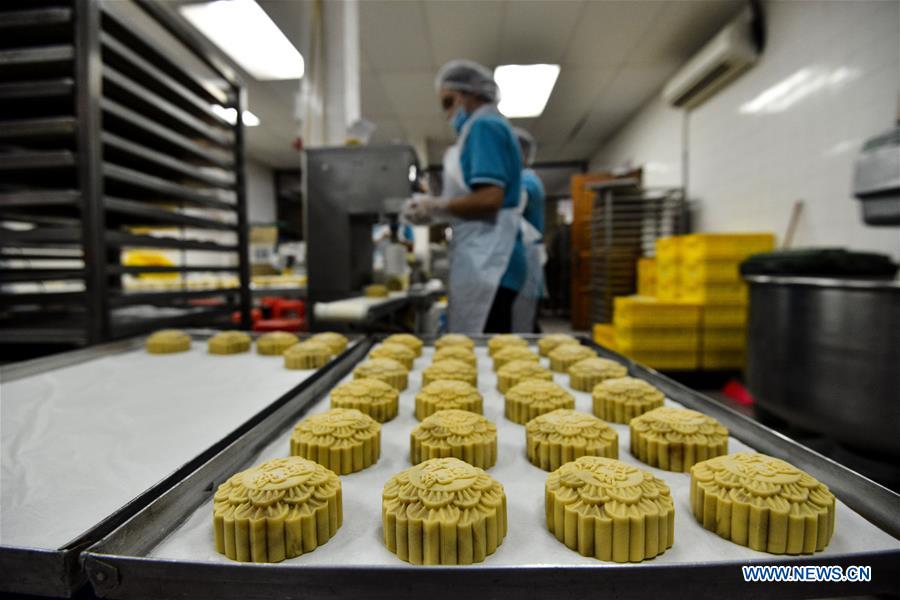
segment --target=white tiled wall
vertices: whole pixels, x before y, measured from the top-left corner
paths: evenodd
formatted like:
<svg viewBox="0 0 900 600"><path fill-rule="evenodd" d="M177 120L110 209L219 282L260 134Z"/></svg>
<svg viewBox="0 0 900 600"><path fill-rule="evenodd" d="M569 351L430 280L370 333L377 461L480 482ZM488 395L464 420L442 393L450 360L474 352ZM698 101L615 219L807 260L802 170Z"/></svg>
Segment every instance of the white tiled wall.
<svg viewBox="0 0 900 600"><path fill-rule="evenodd" d="M863 140L891 128L897 120L900 100L900 2L888 0L817 1L767 1L768 42L762 58L751 70L689 114L687 142L689 195L699 203L697 230L770 230L781 236L786 227L793 202L801 198L805 205L793 245L847 247L888 253L900 260L900 228L873 228L862 224L858 203L852 196L853 161ZM593 166L644 165L649 185L681 183L682 112L665 106L661 99L654 99L594 157Z"/></svg>

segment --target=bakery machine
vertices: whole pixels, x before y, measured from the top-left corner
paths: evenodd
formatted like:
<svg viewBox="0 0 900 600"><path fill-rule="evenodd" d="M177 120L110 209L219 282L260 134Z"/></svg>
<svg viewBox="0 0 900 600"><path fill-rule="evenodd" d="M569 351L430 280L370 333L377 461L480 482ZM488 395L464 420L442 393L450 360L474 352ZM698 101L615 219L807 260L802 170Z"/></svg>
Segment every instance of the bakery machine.
<svg viewBox="0 0 900 600"><path fill-rule="evenodd" d="M900 456L900 398L897 394L900 384L900 282L895 277L897 266L888 256L835 249L784 251L752 258L741 267L750 288L747 374L749 387L763 416L775 417L808 433L824 437L822 451L896 489L900 489L896 461ZM862 219L867 225L883 227L900 226L900 126L865 143L856 162L853 194L860 203Z"/></svg>
<svg viewBox="0 0 900 600"><path fill-rule="evenodd" d="M308 301L312 304L341 300L359 294L363 287L373 282L373 224L396 222L403 200L411 196L419 169L418 158L413 146L402 144L389 145L329 147L310 149L305 152L305 233L307 244ZM310 326L316 327L315 316Z"/></svg>

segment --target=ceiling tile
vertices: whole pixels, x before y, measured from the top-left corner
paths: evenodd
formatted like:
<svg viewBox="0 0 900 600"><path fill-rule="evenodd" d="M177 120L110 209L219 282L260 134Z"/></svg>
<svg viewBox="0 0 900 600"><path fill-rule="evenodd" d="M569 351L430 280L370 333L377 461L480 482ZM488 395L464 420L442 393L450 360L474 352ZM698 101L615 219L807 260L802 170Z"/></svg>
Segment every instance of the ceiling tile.
<svg viewBox="0 0 900 600"><path fill-rule="evenodd" d="M491 68L498 63L500 52L500 36L507 2L476 0L432 0L424 3L435 66L439 66L452 59L459 58L467 58L481 63ZM401 31L394 27L389 30Z"/></svg>
<svg viewBox="0 0 900 600"><path fill-rule="evenodd" d="M561 63L585 2L581 0L560 0L551 3L543 2L513 2L508 4L502 28L501 39L502 40L499 60L501 64Z"/></svg>
<svg viewBox="0 0 900 600"><path fill-rule="evenodd" d="M644 42L643 38L666 3L661 1L610 0L586 3L563 61L565 64L580 65L619 65L631 49Z"/></svg>
<svg viewBox="0 0 900 600"><path fill-rule="evenodd" d="M371 68L378 70L429 69L433 68L430 45L421 1L415 0L368 0L359 3L360 42Z"/></svg>
<svg viewBox="0 0 900 600"><path fill-rule="evenodd" d="M438 121L443 120L437 96L434 89L434 73L430 70L402 71L383 71L379 73L380 81L385 94L400 117L410 116L417 117L429 117Z"/></svg>

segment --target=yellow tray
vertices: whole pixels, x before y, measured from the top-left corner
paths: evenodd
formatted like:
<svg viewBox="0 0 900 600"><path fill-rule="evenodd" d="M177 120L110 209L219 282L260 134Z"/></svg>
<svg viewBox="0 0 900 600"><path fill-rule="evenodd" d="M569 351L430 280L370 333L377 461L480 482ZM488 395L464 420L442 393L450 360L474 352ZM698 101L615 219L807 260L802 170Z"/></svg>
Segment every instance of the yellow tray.
<svg viewBox="0 0 900 600"><path fill-rule="evenodd" d="M745 368L745 352L741 351L701 351L700 356L700 367L705 370L734 369L741 369Z"/></svg>
<svg viewBox="0 0 900 600"><path fill-rule="evenodd" d="M679 299L690 302L717 304L746 304L748 300L748 286L741 281L729 282L707 282L701 283L695 282L689 283L682 281L679 286L680 294Z"/></svg>
<svg viewBox="0 0 900 600"><path fill-rule="evenodd" d="M626 351L620 348L619 352L635 361L652 368L662 370L697 370L699 363L698 353L694 351Z"/></svg>
<svg viewBox="0 0 900 600"><path fill-rule="evenodd" d="M704 304L701 309L701 328L708 328L718 327L722 328L739 328L745 326L747 322L747 307L742 304Z"/></svg>
<svg viewBox="0 0 900 600"><path fill-rule="evenodd" d="M619 296L614 299L614 316L613 323L618 327L673 327L694 328L699 325L700 313L700 306L695 303L686 303L678 301L668 301L642 296Z"/></svg>
<svg viewBox="0 0 900 600"><path fill-rule="evenodd" d="M739 351L743 352L746 347L747 339L746 329L742 328L710 328L702 330L700 346L702 351Z"/></svg>
<svg viewBox="0 0 900 600"><path fill-rule="evenodd" d="M753 254L771 251L774 247L774 235L770 233L702 233L683 236L679 243L679 250L683 259L688 261L701 260L735 260L739 261Z"/></svg>

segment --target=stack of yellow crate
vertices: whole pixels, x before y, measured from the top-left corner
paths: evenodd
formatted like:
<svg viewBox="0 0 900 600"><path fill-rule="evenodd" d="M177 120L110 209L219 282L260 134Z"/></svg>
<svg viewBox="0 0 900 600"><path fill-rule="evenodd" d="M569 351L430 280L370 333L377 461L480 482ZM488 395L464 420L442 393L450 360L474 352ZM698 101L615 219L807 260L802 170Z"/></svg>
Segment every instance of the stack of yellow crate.
<svg viewBox="0 0 900 600"><path fill-rule="evenodd" d="M665 300L678 300L680 291L680 278L681 242L682 236L671 236L658 239L656 243L656 297Z"/></svg>
<svg viewBox="0 0 900 600"><path fill-rule="evenodd" d="M657 268L656 259L643 257L638 259L637 264L637 276L638 274L637 293L640 296L656 297L657 293Z"/></svg>
<svg viewBox="0 0 900 600"><path fill-rule="evenodd" d="M709 233L681 236L678 245L679 251L676 296L681 300L699 303L701 307L699 367L706 370L743 368L745 360L748 290L739 273L739 264L751 254L771 251L774 246L774 236L768 233L724 234Z"/></svg>
<svg viewBox="0 0 900 600"><path fill-rule="evenodd" d="M628 296L614 298L614 324L616 349L623 354L650 367L667 370L692 370L698 367L700 341L699 337L700 309L699 304L682 301L670 301L644 296Z"/></svg>

